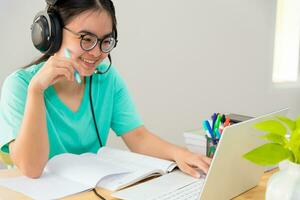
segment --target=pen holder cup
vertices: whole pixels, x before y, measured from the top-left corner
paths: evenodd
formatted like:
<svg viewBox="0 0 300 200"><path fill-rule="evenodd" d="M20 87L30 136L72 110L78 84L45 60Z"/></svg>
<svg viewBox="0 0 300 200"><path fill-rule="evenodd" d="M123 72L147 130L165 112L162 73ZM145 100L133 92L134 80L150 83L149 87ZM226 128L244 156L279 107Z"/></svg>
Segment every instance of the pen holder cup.
<svg viewBox="0 0 300 200"><path fill-rule="evenodd" d="M217 147L219 141L219 139L214 139L214 140L206 135L205 138L206 136L206 156L212 158L213 158L214 155L217 148Z"/></svg>

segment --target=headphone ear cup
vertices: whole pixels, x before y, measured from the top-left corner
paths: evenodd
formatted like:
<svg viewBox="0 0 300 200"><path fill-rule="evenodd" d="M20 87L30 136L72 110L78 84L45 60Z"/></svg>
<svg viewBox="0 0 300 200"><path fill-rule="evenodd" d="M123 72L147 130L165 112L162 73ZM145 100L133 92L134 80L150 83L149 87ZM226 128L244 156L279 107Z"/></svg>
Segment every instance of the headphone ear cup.
<svg viewBox="0 0 300 200"><path fill-rule="evenodd" d="M49 13L49 15L51 22L51 41L50 46L46 53L47 54L51 55L57 52L60 48L62 41L62 25L60 20L58 16L54 13Z"/></svg>
<svg viewBox="0 0 300 200"><path fill-rule="evenodd" d="M51 35L49 27L49 23L46 16L45 17L45 12L40 12L35 16L34 21L31 27L31 35L32 41L34 45L39 51L43 53L47 51L49 49L50 45L50 39Z"/></svg>
<svg viewBox="0 0 300 200"><path fill-rule="evenodd" d="M38 13L34 19L34 21L31 27L31 33L32 41L35 47L42 53L46 54L51 55L58 51L61 45L62 37L62 27L60 21L60 20L56 14L51 12L49 13L48 13L44 11Z"/></svg>

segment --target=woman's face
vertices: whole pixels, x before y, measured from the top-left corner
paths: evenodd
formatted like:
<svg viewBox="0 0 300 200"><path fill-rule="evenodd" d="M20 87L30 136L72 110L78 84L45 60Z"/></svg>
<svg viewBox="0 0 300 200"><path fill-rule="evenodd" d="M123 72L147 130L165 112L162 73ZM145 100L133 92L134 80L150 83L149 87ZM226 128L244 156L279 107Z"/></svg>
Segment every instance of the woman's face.
<svg viewBox="0 0 300 200"><path fill-rule="evenodd" d="M83 65L84 76L88 76L92 75L95 70L95 67L99 65L108 55L108 53L103 53L100 49L99 43L92 49L88 51L83 50L80 45L80 37L69 31L63 28L63 38L61 47L58 53L59 55L64 56L64 48L68 48L70 50L72 59L74 59ZM105 11L87 11L77 16L73 19L72 19L70 23L65 25L65 27L74 32L81 34L91 33L102 39L107 35L112 33L112 20L110 15Z"/></svg>

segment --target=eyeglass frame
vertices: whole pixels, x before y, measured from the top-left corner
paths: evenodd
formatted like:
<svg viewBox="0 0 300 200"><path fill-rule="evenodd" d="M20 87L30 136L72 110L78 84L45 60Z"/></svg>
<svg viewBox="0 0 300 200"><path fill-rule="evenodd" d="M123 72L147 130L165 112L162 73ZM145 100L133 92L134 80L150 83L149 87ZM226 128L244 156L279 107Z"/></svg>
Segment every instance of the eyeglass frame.
<svg viewBox="0 0 300 200"><path fill-rule="evenodd" d="M118 40L111 35L114 33L111 33L106 36L102 39L103 38L98 38L97 35L94 34L89 32L87 33L78 33L74 31L71 30L65 26L62 28L64 29L75 35L79 36L80 41L80 45L82 49L82 50L86 51L90 51L96 47L99 42L100 45L99 46L101 51L104 53L108 53L112 51L116 46L118 42ZM96 38L97 40L97 42L89 49L87 49L83 48L82 43L83 39L86 35L90 35ZM115 40L115 44L114 45L110 51L103 51L102 48L102 42L106 39L108 38L113 38Z"/></svg>

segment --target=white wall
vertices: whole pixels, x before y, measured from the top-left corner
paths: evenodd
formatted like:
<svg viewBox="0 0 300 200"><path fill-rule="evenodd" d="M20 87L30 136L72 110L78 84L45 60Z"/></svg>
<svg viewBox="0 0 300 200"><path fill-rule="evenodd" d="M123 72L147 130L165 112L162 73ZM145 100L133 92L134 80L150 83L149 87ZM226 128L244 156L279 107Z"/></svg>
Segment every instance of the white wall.
<svg viewBox="0 0 300 200"><path fill-rule="evenodd" d="M200 127L202 119L209 117L214 112L228 113L230 112L256 116L285 107L291 107L290 116L295 116L300 113L299 98L299 88L276 88L271 84L272 70L272 61L276 0L212 0L208 1L200 0L181 1L177 0L154 0L150 1L132 0L115 0L118 21L119 35L119 43L113 54L113 61L127 82L140 113L147 127L167 140L182 145L182 132L187 129L192 129ZM44 8L43 1L34 0L18 1L18 7L16 1L0 0L1 46L0 52L1 60L0 77L2 82L5 76L15 69L29 61L38 54L31 44L29 27L36 12ZM123 146L117 137L112 136L109 143L114 146Z"/></svg>

